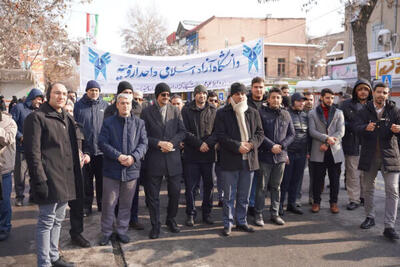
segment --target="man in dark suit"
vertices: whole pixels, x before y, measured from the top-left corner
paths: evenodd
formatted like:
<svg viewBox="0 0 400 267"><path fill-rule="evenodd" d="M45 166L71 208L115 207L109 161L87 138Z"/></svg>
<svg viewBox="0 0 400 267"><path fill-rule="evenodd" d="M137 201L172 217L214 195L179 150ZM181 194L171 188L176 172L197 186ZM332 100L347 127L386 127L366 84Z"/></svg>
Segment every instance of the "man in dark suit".
<svg viewBox="0 0 400 267"><path fill-rule="evenodd" d="M164 176L167 178L168 188L168 198L169 196L166 224L171 232L176 233L180 231L174 219L177 215L180 190L180 183L182 179L182 165L179 145L185 137L185 128L179 110L168 102L171 94L170 87L164 83L158 83L155 88L156 101L154 105L148 107L142 111L141 117L145 122L146 129L148 137L148 150L145 159L146 180L145 183L146 203L149 209L150 217L152 228L150 232L149 237L153 239L158 238L160 233L160 226L159 195L162 180Z"/></svg>

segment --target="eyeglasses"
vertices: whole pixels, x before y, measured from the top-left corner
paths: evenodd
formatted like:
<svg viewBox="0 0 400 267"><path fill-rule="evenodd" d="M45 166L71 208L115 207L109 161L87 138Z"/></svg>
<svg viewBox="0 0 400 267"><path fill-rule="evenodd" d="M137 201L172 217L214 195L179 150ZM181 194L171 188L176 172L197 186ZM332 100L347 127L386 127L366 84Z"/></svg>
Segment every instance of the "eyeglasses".
<svg viewBox="0 0 400 267"><path fill-rule="evenodd" d="M168 97L171 95L168 93L161 93L160 95L163 97Z"/></svg>
<svg viewBox="0 0 400 267"><path fill-rule="evenodd" d="M140 102L138 101L142 102L143 100L143 98L134 98L135 101Z"/></svg>

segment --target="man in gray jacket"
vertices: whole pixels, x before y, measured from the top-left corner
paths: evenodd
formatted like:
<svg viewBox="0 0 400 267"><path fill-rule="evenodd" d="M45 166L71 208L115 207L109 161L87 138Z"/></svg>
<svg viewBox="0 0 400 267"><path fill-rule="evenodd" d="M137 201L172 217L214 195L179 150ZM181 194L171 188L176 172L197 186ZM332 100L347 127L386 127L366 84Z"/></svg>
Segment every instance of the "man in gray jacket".
<svg viewBox="0 0 400 267"><path fill-rule="evenodd" d="M336 109L333 104L334 92L330 89L323 89L321 92L321 103L309 113L309 133L312 138L312 145L310 161L313 166L314 175L313 190L313 194L314 202L312 206L312 212L316 213L320 211L321 194L327 169L330 182L330 209L332 213L338 213L339 211L337 204L339 189L339 182L341 171L341 163L345 160L341 143L345 132L344 118L342 110Z"/></svg>

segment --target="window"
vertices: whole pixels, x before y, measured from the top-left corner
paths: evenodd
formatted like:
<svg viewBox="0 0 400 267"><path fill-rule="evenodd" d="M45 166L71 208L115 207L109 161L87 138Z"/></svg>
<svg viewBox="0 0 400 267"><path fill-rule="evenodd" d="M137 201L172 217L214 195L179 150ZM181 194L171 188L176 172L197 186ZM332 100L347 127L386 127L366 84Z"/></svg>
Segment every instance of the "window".
<svg viewBox="0 0 400 267"><path fill-rule="evenodd" d="M310 76L314 77L315 76L314 71L315 73L315 65L316 63L314 59L311 59L310 68Z"/></svg>
<svg viewBox="0 0 400 267"><path fill-rule="evenodd" d="M378 51L384 51L383 46L378 43L378 35L380 30L384 28L384 24L379 23L372 25L372 47L371 47L373 52Z"/></svg>
<svg viewBox="0 0 400 267"><path fill-rule="evenodd" d="M278 58L278 76L284 76L285 74L285 58Z"/></svg>
<svg viewBox="0 0 400 267"><path fill-rule="evenodd" d="M303 76L304 74L304 62L300 61L298 62L297 63L297 76Z"/></svg>
<svg viewBox="0 0 400 267"><path fill-rule="evenodd" d="M264 72L265 78L267 75L267 71L268 59L266 56L264 59Z"/></svg>

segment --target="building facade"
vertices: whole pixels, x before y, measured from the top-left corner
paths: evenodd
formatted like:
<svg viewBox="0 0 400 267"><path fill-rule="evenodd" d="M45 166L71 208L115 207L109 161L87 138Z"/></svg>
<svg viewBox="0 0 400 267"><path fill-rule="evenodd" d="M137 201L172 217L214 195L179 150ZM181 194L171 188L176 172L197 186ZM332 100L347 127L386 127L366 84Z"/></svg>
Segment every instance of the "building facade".
<svg viewBox="0 0 400 267"><path fill-rule="evenodd" d="M240 44L244 42L260 38L264 38L264 64L265 74L267 82L272 84L278 81L286 80L290 84L302 79L317 78L320 74L315 71L315 65L319 60L315 55L319 54L320 45L307 43L306 32L306 22L305 18L250 18L216 17L214 16L202 22L184 21L180 22L176 32L171 34L167 39L169 44L176 43L186 47L187 54L202 53Z"/></svg>

